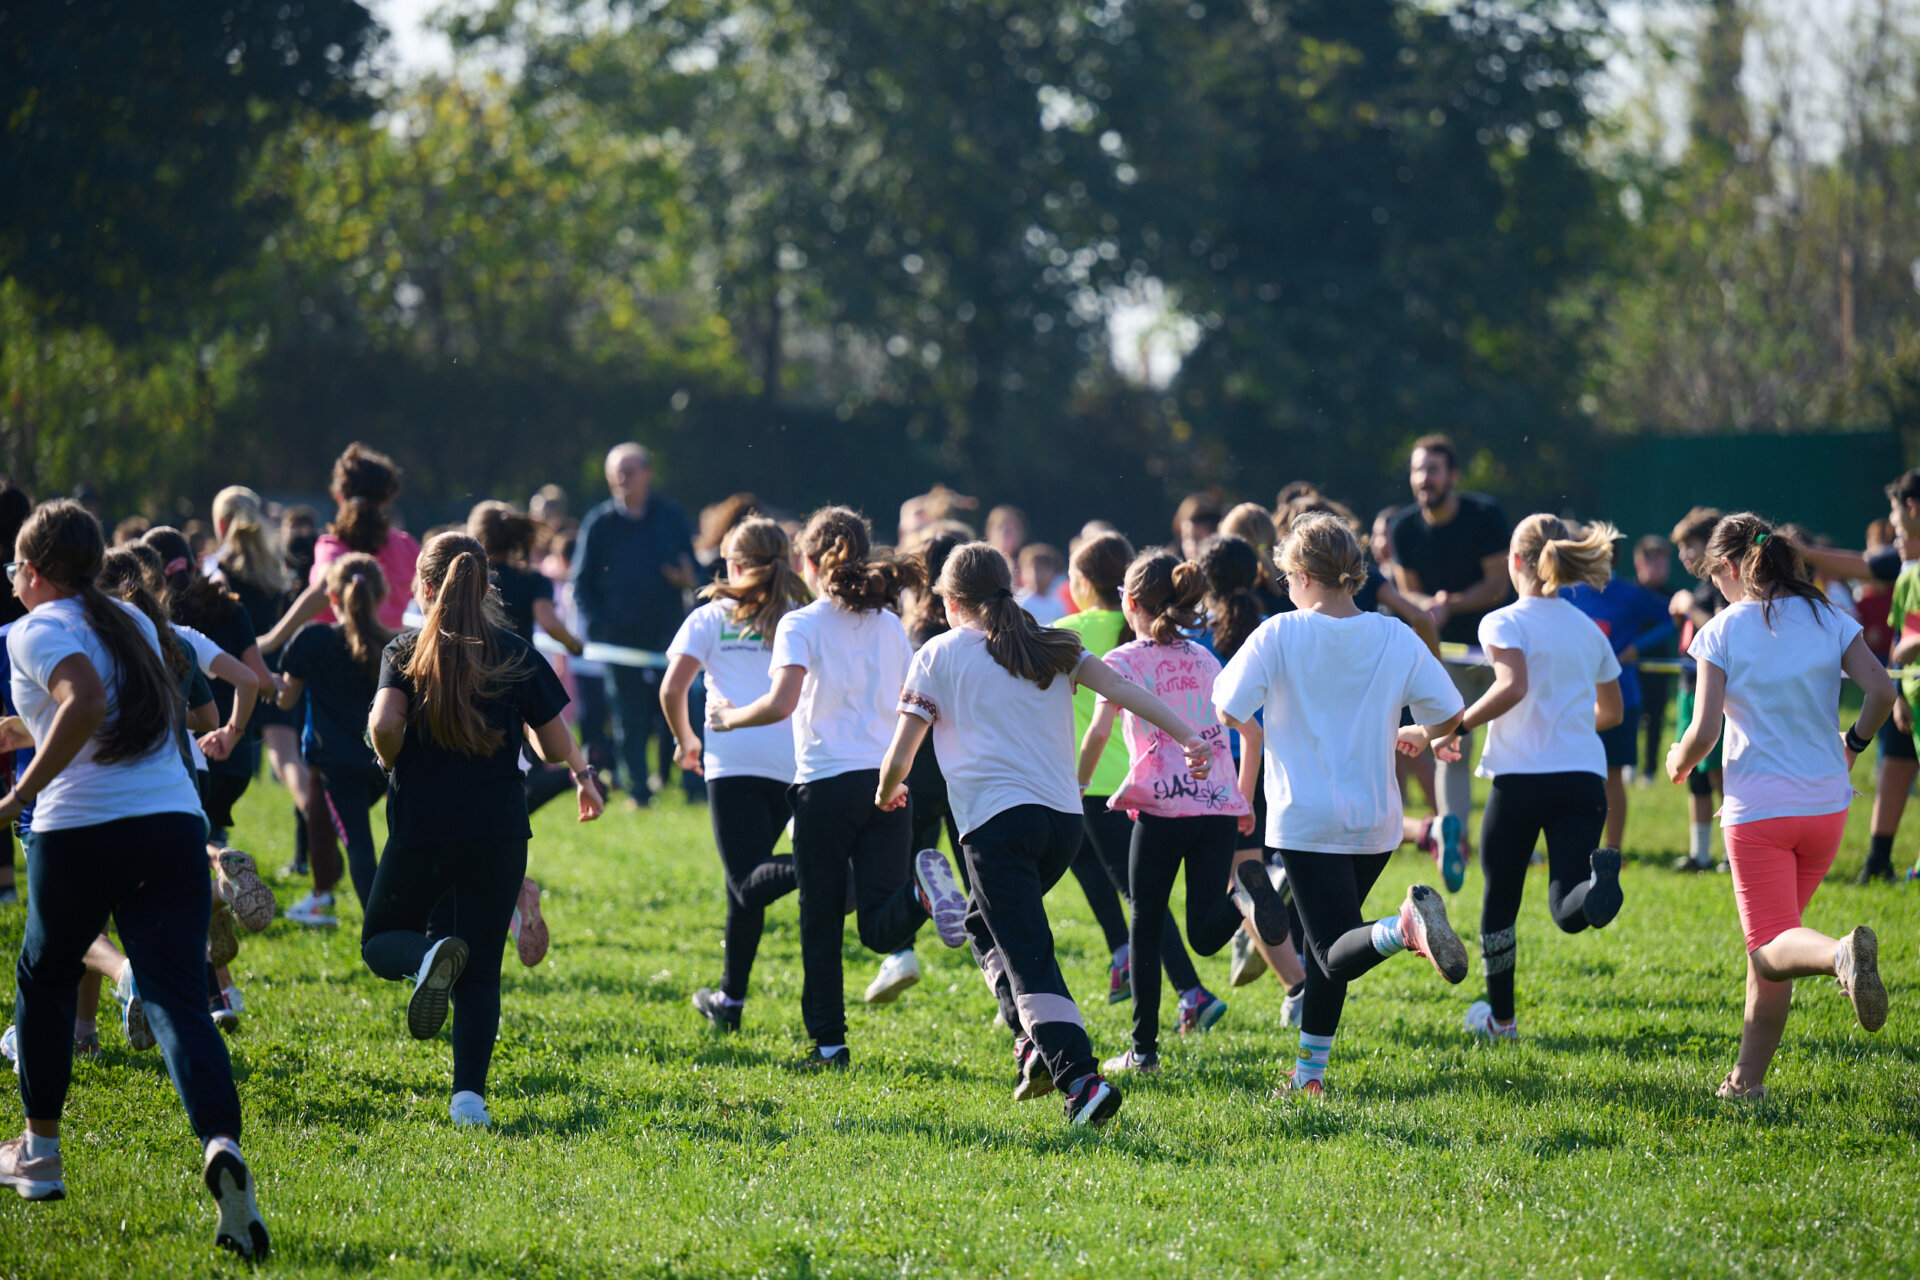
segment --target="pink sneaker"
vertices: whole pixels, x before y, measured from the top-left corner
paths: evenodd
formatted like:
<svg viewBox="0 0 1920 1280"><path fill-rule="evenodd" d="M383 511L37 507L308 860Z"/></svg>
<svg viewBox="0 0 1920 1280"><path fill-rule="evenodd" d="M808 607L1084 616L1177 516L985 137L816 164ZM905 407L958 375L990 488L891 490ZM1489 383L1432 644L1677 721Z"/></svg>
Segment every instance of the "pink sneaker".
<svg viewBox="0 0 1920 1280"><path fill-rule="evenodd" d="M520 961L527 967L535 966L545 957L550 945L549 931L540 910L541 887L530 878L524 877L510 927Z"/></svg>
<svg viewBox="0 0 1920 1280"><path fill-rule="evenodd" d="M65 1195L62 1159L59 1154L31 1159L26 1152L25 1135L0 1143L0 1185L11 1187L23 1200L38 1201L63 1199Z"/></svg>
<svg viewBox="0 0 1920 1280"><path fill-rule="evenodd" d="M1459 984L1469 971L1466 950L1448 921L1444 900L1431 887L1415 884L1409 890L1400 910L1400 924L1402 937L1410 950L1429 960L1447 983Z"/></svg>

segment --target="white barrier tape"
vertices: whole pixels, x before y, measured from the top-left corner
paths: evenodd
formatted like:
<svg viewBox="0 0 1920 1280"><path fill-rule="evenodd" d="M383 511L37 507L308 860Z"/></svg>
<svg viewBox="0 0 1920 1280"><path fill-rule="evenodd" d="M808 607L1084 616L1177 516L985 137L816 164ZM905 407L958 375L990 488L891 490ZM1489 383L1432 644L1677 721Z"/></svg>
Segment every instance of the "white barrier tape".
<svg viewBox="0 0 1920 1280"><path fill-rule="evenodd" d="M1488 660L1484 652L1474 646L1444 641L1440 647L1442 661L1453 665L1474 666L1485 665ZM1630 664L1642 673L1675 675L1692 670L1695 664L1692 659L1652 659ZM1920 675L1920 668L1890 668L1888 674L1897 680L1909 674Z"/></svg>
<svg viewBox="0 0 1920 1280"><path fill-rule="evenodd" d="M587 642L580 657L592 662L628 667L665 669L670 661L665 653L600 642ZM543 653L573 657L562 645L544 632L536 632L535 647Z"/></svg>

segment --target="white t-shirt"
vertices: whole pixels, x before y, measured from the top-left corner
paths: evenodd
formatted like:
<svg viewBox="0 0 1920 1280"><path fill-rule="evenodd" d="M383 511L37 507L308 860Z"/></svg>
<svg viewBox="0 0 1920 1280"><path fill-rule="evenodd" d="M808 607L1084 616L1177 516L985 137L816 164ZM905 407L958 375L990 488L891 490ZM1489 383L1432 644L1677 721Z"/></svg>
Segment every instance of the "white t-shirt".
<svg viewBox="0 0 1920 1280"><path fill-rule="evenodd" d="M1441 724L1463 708L1462 699L1444 668L1408 626L1376 613L1338 619L1303 609L1273 616L1259 626L1215 681L1212 701L1221 714L1243 722L1264 709L1264 773L1268 811L1266 844L1274 849L1371 855L1394 849L1402 838L1402 804L1393 764L1401 709L1409 705L1420 724Z"/></svg>
<svg viewBox="0 0 1920 1280"><path fill-rule="evenodd" d="M983 631L961 626L932 639L914 655L897 708L928 720L958 831L965 836L995 816L1020 805L1038 805L1077 817L1082 811L1077 779L1072 674L1056 676L1046 689L1011 674L990 655Z"/></svg>
<svg viewBox="0 0 1920 1280"><path fill-rule="evenodd" d="M1823 816L1848 809L1852 796L1838 717L1842 656L1862 627L1841 612L1792 597L1774 603L1771 629L1758 602L1743 601L1725 609L1695 635L1688 655L1726 673L1723 827L1779 817Z"/></svg>
<svg viewBox="0 0 1920 1280"><path fill-rule="evenodd" d="M804 783L853 771L878 769L891 742L898 700L913 651L900 617L886 610L854 612L826 598L786 614L776 630L769 669L798 665L806 670L800 701L792 718L797 782Z"/></svg>
<svg viewBox="0 0 1920 1280"><path fill-rule="evenodd" d="M745 706L769 692L772 684L767 645L758 633L733 622L734 603L712 600L687 615L666 651L669 657L687 655L705 667L708 690L739 706ZM791 783L795 773L793 729L781 723L704 735L704 769L709 780L733 776L751 776Z"/></svg>
<svg viewBox="0 0 1920 1280"><path fill-rule="evenodd" d="M70 829L126 818L166 813L202 813L197 791L172 734L162 734L143 756L102 765L94 760L99 741L92 738L36 798L33 821L35 831ZM108 690L107 722L117 713L117 667L85 618L83 606L77 597L45 603L14 623L7 636L13 702L37 742L46 742L59 705L46 688L56 666L76 653L87 658ZM115 602L134 619L146 642L159 654L160 646L152 623L131 606Z"/></svg>
<svg viewBox="0 0 1920 1280"><path fill-rule="evenodd" d="M1621 669L1607 638L1592 619L1564 598L1530 596L1484 615L1477 628L1480 647L1519 650L1524 656L1529 688L1520 702L1487 725L1485 744L1475 773L1485 779L1507 774L1580 772L1606 776L1605 749L1595 727L1594 705L1596 685L1618 679Z"/></svg>

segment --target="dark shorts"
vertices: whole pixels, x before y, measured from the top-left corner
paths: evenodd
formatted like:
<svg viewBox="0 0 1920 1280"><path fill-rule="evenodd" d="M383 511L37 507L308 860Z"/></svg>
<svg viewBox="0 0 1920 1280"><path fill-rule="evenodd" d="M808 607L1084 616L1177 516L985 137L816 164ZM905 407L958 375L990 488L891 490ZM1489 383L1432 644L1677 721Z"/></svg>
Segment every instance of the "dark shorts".
<svg viewBox="0 0 1920 1280"><path fill-rule="evenodd" d="M1627 709L1620 724L1610 729L1600 731L1599 736L1605 750L1605 757L1608 768L1631 767L1637 764L1638 711L1636 707Z"/></svg>
<svg viewBox="0 0 1920 1280"><path fill-rule="evenodd" d="M1919 759L1913 735L1899 730L1890 715L1876 735L1882 759L1909 761Z"/></svg>

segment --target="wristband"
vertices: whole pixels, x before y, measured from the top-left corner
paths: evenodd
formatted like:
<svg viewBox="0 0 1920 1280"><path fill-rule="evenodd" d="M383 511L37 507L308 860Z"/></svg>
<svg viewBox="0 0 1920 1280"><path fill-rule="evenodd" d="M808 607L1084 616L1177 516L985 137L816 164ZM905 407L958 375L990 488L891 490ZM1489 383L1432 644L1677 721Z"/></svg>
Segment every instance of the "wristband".
<svg viewBox="0 0 1920 1280"><path fill-rule="evenodd" d="M1848 728L1844 735L1844 742L1848 748L1857 754L1865 753L1871 744L1870 740L1859 737L1858 732L1858 721L1854 725Z"/></svg>
<svg viewBox="0 0 1920 1280"><path fill-rule="evenodd" d="M570 771L570 776L576 785L583 785L590 782L598 786L598 777L597 770L594 766L590 765L579 771Z"/></svg>

